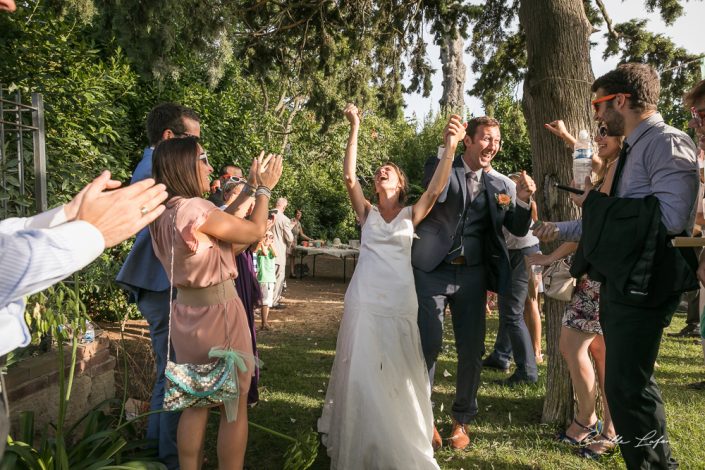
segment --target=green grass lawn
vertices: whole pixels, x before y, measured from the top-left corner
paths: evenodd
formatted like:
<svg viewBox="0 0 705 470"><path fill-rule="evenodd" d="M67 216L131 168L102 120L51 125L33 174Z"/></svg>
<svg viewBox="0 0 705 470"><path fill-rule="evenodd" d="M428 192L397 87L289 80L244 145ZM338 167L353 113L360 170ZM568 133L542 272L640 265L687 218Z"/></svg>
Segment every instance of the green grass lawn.
<svg viewBox="0 0 705 470"><path fill-rule="evenodd" d="M588 462L576 456L572 448L556 443L553 438L559 430L557 426L540 424L542 401L545 391L545 364L539 370L541 377L538 385L509 389L493 384L494 380L506 378L502 372L484 370L478 399L481 411L471 428L471 445L467 451L455 452L446 447L435 454L442 469L576 469L625 468L618 454L597 463ZM290 330L283 321L274 330L260 336L260 352L265 365L262 374L260 403L250 411L249 420L292 436L303 435L316 429L334 355L337 330L335 322L319 323L313 318ZM669 435L674 454L683 469L705 468L705 392L689 390L684 385L705 378L701 349L696 340L665 337L663 341L656 376L666 404ZM434 390L435 414L439 430L445 438L450 432L456 361L449 319L447 320L443 354L439 362ZM288 442L251 427L246 462L248 469L282 469ZM321 302L320 308L321 316L328 309L335 309L339 317L342 303L341 287L336 286L333 301ZM488 319L487 349L491 349L498 325L497 316ZM215 461L215 420L211 420L209 444L209 466ZM327 469L330 465L323 446L319 446L319 455L312 469ZM678 331L684 324L684 314L677 314L668 331ZM325 298L325 283L316 280L310 284L319 287L319 299ZM444 378L444 369L453 375ZM562 359L548 356L546 361Z"/></svg>

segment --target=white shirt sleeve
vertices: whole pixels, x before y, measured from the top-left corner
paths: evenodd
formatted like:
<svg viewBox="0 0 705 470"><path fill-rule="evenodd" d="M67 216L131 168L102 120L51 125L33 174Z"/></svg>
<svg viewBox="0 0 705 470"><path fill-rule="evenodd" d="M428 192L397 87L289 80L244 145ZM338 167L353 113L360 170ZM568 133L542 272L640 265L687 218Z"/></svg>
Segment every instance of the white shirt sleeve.
<svg viewBox="0 0 705 470"><path fill-rule="evenodd" d="M62 205L31 217L23 218L10 218L0 221L0 233L13 233L21 230L28 229L51 228L62 224L67 221L65 212Z"/></svg>
<svg viewBox="0 0 705 470"><path fill-rule="evenodd" d="M42 290L84 267L100 255L106 245L102 235L93 225L83 221L76 221L60 224L63 208L59 211L54 210L26 219L10 219L0 222L0 306L0 356L18 347L26 345L30 339L24 319L24 297ZM41 226L49 226L52 228L25 228Z"/></svg>

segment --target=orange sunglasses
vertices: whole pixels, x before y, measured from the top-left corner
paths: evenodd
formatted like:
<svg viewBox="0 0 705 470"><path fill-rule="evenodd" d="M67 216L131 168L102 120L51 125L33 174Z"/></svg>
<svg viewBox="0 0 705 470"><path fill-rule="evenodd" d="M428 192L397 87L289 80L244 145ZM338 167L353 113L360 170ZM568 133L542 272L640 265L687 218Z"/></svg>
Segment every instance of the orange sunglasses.
<svg viewBox="0 0 705 470"><path fill-rule="evenodd" d="M597 98L591 101L592 106L596 114L598 110L596 106L600 103L613 100L615 98L619 95L622 95L626 97L630 97L632 95L628 93L614 93L616 94L611 94L603 96L604 97Z"/></svg>

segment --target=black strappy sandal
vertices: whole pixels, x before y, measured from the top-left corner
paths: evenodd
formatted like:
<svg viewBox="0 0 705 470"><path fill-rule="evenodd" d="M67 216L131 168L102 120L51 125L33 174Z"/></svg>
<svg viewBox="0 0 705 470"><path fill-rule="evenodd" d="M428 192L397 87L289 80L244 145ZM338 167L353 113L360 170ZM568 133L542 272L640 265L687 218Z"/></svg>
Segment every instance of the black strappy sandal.
<svg viewBox="0 0 705 470"><path fill-rule="evenodd" d="M616 451L617 445L616 438L610 438L605 435L601 433L598 437L601 438L592 441L588 445L595 443L599 443L604 446L604 450L600 452L591 449L587 447L583 447L578 450L578 455L584 458L594 460L598 460L604 456L611 455Z"/></svg>
<svg viewBox="0 0 705 470"><path fill-rule="evenodd" d="M582 424L575 419L573 419L573 423L577 424L582 430L589 432L582 440L578 440L570 436L564 431L558 434L557 439L560 443L576 446L582 445L590 440L602 432L602 421L598 419L592 426L586 426Z"/></svg>

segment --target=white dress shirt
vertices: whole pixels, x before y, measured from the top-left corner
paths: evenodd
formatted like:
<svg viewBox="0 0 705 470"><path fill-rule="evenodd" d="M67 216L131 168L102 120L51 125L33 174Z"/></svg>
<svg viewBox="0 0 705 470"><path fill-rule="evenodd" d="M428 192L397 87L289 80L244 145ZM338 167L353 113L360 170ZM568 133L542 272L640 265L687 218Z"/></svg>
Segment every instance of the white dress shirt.
<svg viewBox="0 0 705 470"><path fill-rule="evenodd" d="M62 206L56 208L29 218L10 218L0 222L0 355L4 355L19 347L28 345L31 337L24 318L25 304L25 296L38 292L63 279L72 273L84 267L100 255L106 245L102 235L93 225L83 221L66 222L66 216Z"/></svg>

